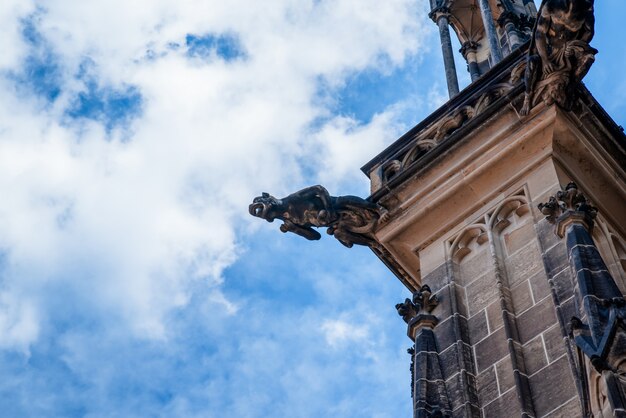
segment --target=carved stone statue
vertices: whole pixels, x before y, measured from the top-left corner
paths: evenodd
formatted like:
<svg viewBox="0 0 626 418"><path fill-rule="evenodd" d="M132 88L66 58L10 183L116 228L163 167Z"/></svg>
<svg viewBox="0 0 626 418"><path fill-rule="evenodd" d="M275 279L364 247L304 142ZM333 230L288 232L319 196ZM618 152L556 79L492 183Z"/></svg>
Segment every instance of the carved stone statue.
<svg viewBox="0 0 626 418"><path fill-rule="evenodd" d="M595 18L594 13L594 0L544 0L538 13L537 21L528 55L525 77L526 93L523 107L521 113L526 116L539 99L549 105L555 103L566 109L571 108L573 97L573 86L582 80L589 70L595 59L595 55L598 51L589 45L594 35Z"/></svg>
<svg viewBox="0 0 626 418"><path fill-rule="evenodd" d="M280 227L281 232L293 232L309 240L319 240L322 236L312 227L327 227L327 233L336 237L344 246L351 247L355 244L373 247L379 246L373 236L373 232L380 218L386 211L378 205L356 196L331 196L324 187L317 185L301 190L281 199L277 199L267 193L255 198L249 208L250 214L271 222L278 218L284 222Z"/></svg>

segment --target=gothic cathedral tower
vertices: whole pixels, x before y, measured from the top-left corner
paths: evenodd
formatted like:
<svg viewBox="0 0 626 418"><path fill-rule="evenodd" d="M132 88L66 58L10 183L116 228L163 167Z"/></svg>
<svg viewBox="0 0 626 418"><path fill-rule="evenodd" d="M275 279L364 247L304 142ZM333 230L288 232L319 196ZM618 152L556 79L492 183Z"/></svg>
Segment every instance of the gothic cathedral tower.
<svg viewBox="0 0 626 418"><path fill-rule="evenodd" d="M414 345L410 350L414 417L626 417L626 221L626 136L581 82L594 60L596 50L590 46L594 29L593 0L544 0L538 11L532 0L430 0L431 17L439 29L450 100L365 165L362 170L371 180L371 197L330 196L324 187L314 186L279 200L266 194L255 199L249 213L268 220L282 219L282 232L294 232L308 239L320 239L315 227L324 227L345 245L368 245L414 296L395 306L408 325L408 335ZM473 83L459 93L452 47L450 27L459 40Z"/></svg>

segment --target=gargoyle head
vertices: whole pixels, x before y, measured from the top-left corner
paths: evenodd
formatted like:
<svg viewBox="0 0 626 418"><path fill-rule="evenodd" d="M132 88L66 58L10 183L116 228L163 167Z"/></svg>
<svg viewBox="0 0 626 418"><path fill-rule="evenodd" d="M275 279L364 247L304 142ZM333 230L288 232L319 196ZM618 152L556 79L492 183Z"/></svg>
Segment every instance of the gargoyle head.
<svg viewBox="0 0 626 418"><path fill-rule="evenodd" d="M273 222L280 214L282 212L280 208L282 204L282 201L270 195L269 193L263 192L261 196L256 197L253 199L253 203L249 205L249 213L253 216L261 218L266 220L269 222Z"/></svg>

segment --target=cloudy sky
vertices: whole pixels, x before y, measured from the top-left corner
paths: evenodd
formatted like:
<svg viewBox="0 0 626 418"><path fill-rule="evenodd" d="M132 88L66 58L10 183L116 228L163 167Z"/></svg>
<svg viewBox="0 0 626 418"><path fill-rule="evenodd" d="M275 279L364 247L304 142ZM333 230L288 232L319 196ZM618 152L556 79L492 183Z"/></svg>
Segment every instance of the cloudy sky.
<svg viewBox="0 0 626 418"><path fill-rule="evenodd" d="M426 2L419 0L227 0L42 1L3 0L0 4L0 410L3 417L389 417L410 416L408 339L393 306L409 294L366 248L346 249L330 237L312 243L248 215L247 204L263 190L280 197L310 184L324 184L332 194L368 195L368 182L358 168L445 101L446 91L435 25L427 19ZM607 0L597 3L597 35L593 43L601 52L585 83L618 123L626 123L626 52L621 34L626 6L622 0ZM462 84L469 82L464 65L458 64Z"/></svg>

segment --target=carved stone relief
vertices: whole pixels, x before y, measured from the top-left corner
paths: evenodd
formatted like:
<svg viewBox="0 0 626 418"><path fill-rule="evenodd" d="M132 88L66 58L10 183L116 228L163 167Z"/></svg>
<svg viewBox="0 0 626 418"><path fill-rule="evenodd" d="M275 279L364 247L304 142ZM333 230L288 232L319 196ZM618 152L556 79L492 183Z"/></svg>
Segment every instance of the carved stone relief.
<svg viewBox="0 0 626 418"><path fill-rule="evenodd" d="M492 105L496 101L510 92L515 87L515 83L520 79L516 80L499 83L492 86L485 92L481 94L468 104L457 108L431 125L426 128L418 134L411 140L414 144L403 153L388 161L378 169L378 175L383 183L386 183L429 151L434 148Z"/></svg>
<svg viewBox="0 0 626 418"><path fill-rule="evenodd" d="M460 263L464 257L471 253L473 249L480 246L488 241L488 236L485 224L474 224L465 228L463 232L458 235L451 243L449 252L452 260L456 263Z"/></svg>

